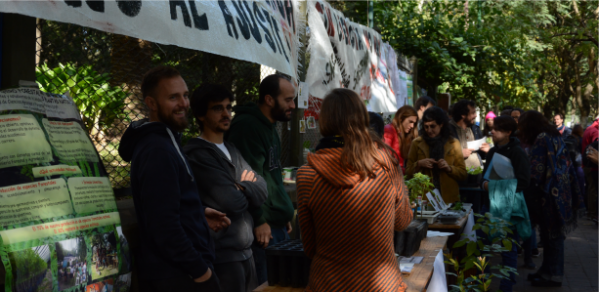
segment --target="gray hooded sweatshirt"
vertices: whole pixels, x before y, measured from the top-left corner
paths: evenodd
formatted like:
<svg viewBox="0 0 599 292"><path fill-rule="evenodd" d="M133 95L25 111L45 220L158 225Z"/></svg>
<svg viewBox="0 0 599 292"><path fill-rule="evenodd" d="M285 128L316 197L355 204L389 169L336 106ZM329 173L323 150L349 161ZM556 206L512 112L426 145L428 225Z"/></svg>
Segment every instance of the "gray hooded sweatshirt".
<svg viewBox="0 0 599 292"><path fill-rule="evenodd" d="M226 229L218 232L210 231L215 244L216 259L214 263L219 264L247 260L252 256L251 245L253 241L253 220L248 211L248 207L260 207L268 197L266 181L256 173L256 182L241 181L241 175L244 170L253 171L238 151L232 144L225 142L225 146L230 154L231 160L213 143L199 138L195 138L190 140L183 150L188 159L196 181L201 200L205 206L215 209L224 213L231 219L231 225ZM243 187L238 189L237 185Z"/></svg>

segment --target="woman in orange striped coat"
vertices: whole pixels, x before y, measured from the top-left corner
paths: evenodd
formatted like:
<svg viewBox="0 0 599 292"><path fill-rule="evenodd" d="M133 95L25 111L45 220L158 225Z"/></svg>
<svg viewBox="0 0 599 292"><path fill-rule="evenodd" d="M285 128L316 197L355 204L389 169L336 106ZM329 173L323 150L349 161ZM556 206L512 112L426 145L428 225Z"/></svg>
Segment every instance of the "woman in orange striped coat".
<svg viewBox="0 0 599 292"><path fill-rule="evenodd" d="M309 283L305 291L382 291L405 291L407 287L401 278L398 264L394 255L393 232L406 229L412 217L407 198L407 191L396 159L390 155L392 151L377 135L371 135L368 129L368 112L356 92L346 89L335 89L326 96L321 107L320 118L320 130L323 137L315 154L308 154L308 163L298 170L298 206L301 234L305 252L312 260Z"/></svg>

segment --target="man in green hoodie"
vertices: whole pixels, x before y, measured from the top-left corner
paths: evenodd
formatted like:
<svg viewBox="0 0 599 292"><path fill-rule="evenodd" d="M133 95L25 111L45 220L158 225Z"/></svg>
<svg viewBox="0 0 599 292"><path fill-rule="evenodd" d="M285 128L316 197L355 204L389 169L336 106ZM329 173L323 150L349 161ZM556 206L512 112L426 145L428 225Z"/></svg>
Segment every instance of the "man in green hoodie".
<svg viewBox="0 0 599 292"><path fill-rule="evenodd" d="M276 128L276 122L286 122L290 120L292 111L295 107L295 90L289 79L282 75L274 74L265 78L261 83L259 89L259 104L249 103L234 107L235 115L225 139L236 146L244 158L255 172L266 180L268 192L268 197L265 203L259 208L254 208L249 210L253 218L255 241L252 247L259 284L267 280L265 248L289 238L291 227L290 222L295 212L291 201L284 188L280 158L281 152L281 144Z"/></svg>

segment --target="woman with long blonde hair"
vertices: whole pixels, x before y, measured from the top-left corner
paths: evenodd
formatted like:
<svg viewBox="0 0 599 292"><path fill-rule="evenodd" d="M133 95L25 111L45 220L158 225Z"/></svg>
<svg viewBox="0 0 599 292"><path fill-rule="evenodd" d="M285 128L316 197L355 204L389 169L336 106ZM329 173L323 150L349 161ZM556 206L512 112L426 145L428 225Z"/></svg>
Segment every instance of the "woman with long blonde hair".
<svg viewBox="0 0 599 292"><path fill-rule="evenodd" d="M412 142L418 135L417 127L418 119L418 114L414 108L408 105L399 108L393 119L391 124L385 126L384 131L384 141L394 150L396 154L403 172L405 173L405 165Z"/></svg>
<svg viewBox="0 0 599 292"><path fill-rule="evenodd" d="M326 96L322 104L320 115L320 131L323 136L314 154L308 154L307 164L300 168L297 175L298 209L304 253L312 259L308 286L305 291L405 291L406 287L401 278L401 274L394 254L393 231L401 231L407 227L412 218L407 197L407 192L396 160L391 154L391 149L373 132L368 129L369 116L363 102L356 93L348 89L334 89Z"/></svg>

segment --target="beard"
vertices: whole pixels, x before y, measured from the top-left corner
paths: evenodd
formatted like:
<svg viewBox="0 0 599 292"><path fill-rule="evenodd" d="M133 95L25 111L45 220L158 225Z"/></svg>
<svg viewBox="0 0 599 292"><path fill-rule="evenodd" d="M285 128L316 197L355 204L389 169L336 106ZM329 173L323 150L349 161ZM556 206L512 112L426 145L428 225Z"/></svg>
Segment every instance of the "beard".
<svg viewBox="0 0 599 292"><path fill-rule="evenodd" d="M230 127L230 123L230 119L222 119L212 125L211 126L211 130L212 128L214 132L219 133L224 133L228 131ZM229 124L225 126L225 125L221 124L226 122L228 122Z"/></svg>
<svg viewBox="0 0 599 292"><path fill-rule="evenodd" d="M288 116L285 109L282 108L278 102L278 101L279 100L275 99L275 107L271 109L271 116L272 116L274 120L281 122L286 122L291 120L291 116L290 115Z"/></svg>
<svg viewBox="0 0 599 292"><path fill-rule="evenodd" d="M475 118L471 119L473 120L469 120L465 119L466 126L469 127L473 126L475 123Z"/></svg>
<svg viewBox="0 0 599 292"><path fill-rule="evenodd" d="M158 116L159 120L164 123L170 128L178 132L181 132L188 128L188 120L186 116L185 116L183 120L179 120L175 119L173 112L167 113L165 113L159 104L157 104Z"/></svg>

